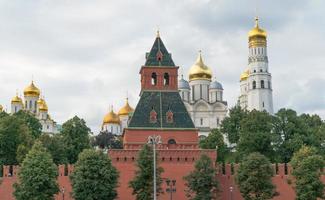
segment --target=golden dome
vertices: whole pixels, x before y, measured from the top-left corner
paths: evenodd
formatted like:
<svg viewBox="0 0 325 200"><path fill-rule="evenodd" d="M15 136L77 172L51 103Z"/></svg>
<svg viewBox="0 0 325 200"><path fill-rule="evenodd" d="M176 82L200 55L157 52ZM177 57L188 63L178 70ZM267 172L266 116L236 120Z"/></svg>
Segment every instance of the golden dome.
<svg viewBox="0 0 325 200"><path fill-rule="evenodd" d="M129 105L128 100L129 99L126 99L126 102L125 106L120 109L118 113L119 116L124 116L128 115L134 111L134 109Z"/></svg>
<svg viewBox="0 0 325 200"><path fill-rule="evenodd" d="M258 17L257 16L255 19L255 27L249 31L248 35L249 39L249 46L251 47L262 46L266 46L266 44L267 32L259 27L258 21L259 21Z"/></svg>
<svg viewBox="0 0 325 200"><path fill-rule="evenodd" d="M12 98L11 103L13 104L14 103L18 103L22 104L23 102L21 98L16 94L16 96Z"/></svg>
<svg viewBox="0 0 325 200"><path fill-rule="evenodd" d="M37 102L38 107L39 111L48 111L48 107L46 101L42 98L40 98Z"/></svg>
<svg viewBox="0 0 325 200"><path fill-rule="evenodd" d="M244 71L240 76L240 81L247 80L247 79L249 75L249 70L248 69Z"/></svg>
<svg viewBox="0 0 325 200"><path fill-rule="evenodd" d="M110 124L108 123L116 124L120 124L120 120L118 115L115 113L114 114L113 108L110 112L105 115L103 122L103 124Z"/></svg>
<svg viewBox="0 0 325 200"><path fill-rule="evenodd" d="M196 61L196 62L190 69L189 75L189 79L190 81L195 80L203 80L201 79L207 80L211 80L212 76L212 72L210 68L204 64L201 54L201 52L200 52Z"/></svg>
<svg viewBox="0 0 325 200"><path fill-rule="evenodd" d="M32 80L31 84L24 89L24 96L39 96L40 94L40 90L35 86L33 81Z"/></svg>
<svg viewBox="0 0 325 200"><path fill-rule="evenodd" d="M3 107L0 103L0 112L4 111L3 110Z"/></svg>

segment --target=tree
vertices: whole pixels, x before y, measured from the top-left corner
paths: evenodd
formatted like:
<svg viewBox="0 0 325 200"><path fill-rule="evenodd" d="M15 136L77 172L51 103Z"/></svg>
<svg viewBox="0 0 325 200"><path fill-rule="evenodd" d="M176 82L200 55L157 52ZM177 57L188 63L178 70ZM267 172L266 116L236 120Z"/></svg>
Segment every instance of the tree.
<svg viewBox="0 0 325 200"><path fill-rule="evenodd" d="M260 111L252 110L241 122L240 139L238 143L237 149L237 153L240 159L254 152L258 152L266 156L272 160L275 156L272 144L275 140L275 136L272 132L273 126L273 117L266 112L265 111L261 112Z"/></svg>
<svg viewBox="0 0 325 200"><path fill-rule="evenodd" d="M153 175L154 170L153 161L154 161L153 156L153 152L152 148L148 145L144 145L142 149L139 153L137 161L137 168L138 168L135 173L135 177L129 183L129 188L130 186L133 190L132 194L136 196L136 200L149 200L153 199L154 195L153 190ZM161 187L162 181L161 174L164 170L160 167L157 167L156 173L157 175L156 183L157 187L157 195L161 194L163 192Z"/></svg>
<svg viewBox="0 0 325 200"><path fill-rule="evenodd" d="M235 179L239 187L240 191L242 195L245 200L263 200L272 199L274 192L274 185L272 184L272 180L273 172L271 164L267 158L263 155L259 153L252 153L244 159L240 165L236 175Z"/></svg>
<svg viewBox="0 0 325 200"><path fill-rule="evenodd" d="M121 140L121 137L117 136L119 135L115 135L110 132L106 131L101 131L98 135L94 137L94 139L92 143L93 146L97 146L101 148L102 149L121 149L123 148Z"/></svg>
<svg viewBox="0 0 325 200"><path fill-rule="evenodd" d="M86 200L93 199L102 200L100 199L112 200L117 197L117 193L116 189L118 185L118 171L112 166L111 161L106 154L101 151L97 151L92 149L85 149L79 156L72 174L71 177L73 192L73 197L77 200Z"/></svg>
<svg viewBox="0 0 325 200"><path fill-rule="evenodd" d="M14 116L7 115L0 119L0 165L14 165L20 163L23 159L31 147L33 143L34 139L32 136L30 131L26 124L20 119Z"/></svg>
<svg viewBox="0 0 325 200"><path fill-rule="evenodd" d="M299 151L295 153L292 159L291 164L293 168L293 174L297 180L295 182L296 186L296 190L297 200L315 200L318 198L324 198L324 185L320 179L321 173L320 169L324 168L324 158L317 154L316 148L312 147L303 146Z"/></svg>
<svg viewBox="0 0 325 200"><path fill-rule="evenodd" d="M56 165L63 164L67 163L66 148L65 144L64 144L62 136L58 134L51 135L49 134L42 134L40 138L39 139L47 150L52 156L53 160Z"/></svg>
<svg viewBox="0 0 325 200"><path fill-rule="evenodd" d="M38 119L32 114L30 112L22 110L20 110L20 111L14 114L18 119L20 119L25 122L25 123L29 128L34 138L36 139L41 135L42 131L42 126Z"/></svg>
<svg viewBox="0 0 325 200"><path fill-rule="evenodd" d="M209 135L205 138L201 140L200 140L199 144L200 148L205 149L215 149L217 148L218 157L217 160L220 161L224 161L227 153L227 148L224 142L224 139L222 135L219 130L220 129L213 129Z"/></svg>
<svg viewBox="0 0 325 200"><path fill-rule="evenodd" d="M210 200L216 197L214 195L218 189L218 181L217 181L215 168L212 161L211 160L207 155L203 154L204 155L201 155L200 159L196 161L194 171L190 172L190 174L184 177L185 182L186 180L187 192L187 197L192 200Z"/></svg>
<svg viewBox="0 0 325 200"><path fill-rule="evenodd" d="M45 200L54 199L54 194L60 191L59 190L56 179L58 174L56 165L53 162L51 156L42 145L40 141L36 141L31 150L27 155L21 166L20 170L18 174L18 182L14 184L15 191L14 194L17 200L27 200L25 199L34 200Z"/></svg>
<svg viewBox="0 0 325 200"><path fill-rule="evenodd" d="M302 119L298 117L296 111L290 109L286 109L282 108L275 114L274 123L273 121L274 127L274 132L278 137L276 143L275 141L276 151L280 162L288 163L290 160L294 152L298 150L305 143L307 134L307 126Z"/></svg>
<svg viewBox="0 0 325 200"><path fill-rule="evenodd" d="M229 110L229 116L225 117L221 125L221 132L226 135L230 143L236 143L239 141L241 124L242 119L243 119L247 116L247 112L243 110L242 109L240 106L235 106Z"/></svg>
<svg viewBox="0 0 325 200"><path fill-rule="evenodd" d="M68 162L73 164L77 161L79 153L80 153L85 149L90 148L90 141L89 137L90 133L90 129L86 126L86 122L82 119L81 119L76 116L66 122L62 125L62 129L61 133L64 144L66 147L66 154Z"/></svg>

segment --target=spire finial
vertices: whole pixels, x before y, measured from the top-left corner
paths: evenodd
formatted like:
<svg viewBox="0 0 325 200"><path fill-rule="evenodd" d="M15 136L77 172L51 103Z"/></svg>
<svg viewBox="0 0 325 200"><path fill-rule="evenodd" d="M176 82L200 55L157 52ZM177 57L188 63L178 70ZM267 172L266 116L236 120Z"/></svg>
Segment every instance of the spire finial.
<svg viewBox="0 0 325 200"><path fill-rule="evenodd" d="M199 50L199 55L197 61L197 63L203 63L202 54L202 50Z"/></svg>
<svg viewBox="0 0 325 200"><path fill-rule="evenodd" d="M156 33L156 37L159 38L160 38L160 35L159 26Z"/></svg>
<svg viewBox="0 0 325 200"><path fill-rule="evenodd" d="M256 16L255 19L255 27L257 27L258 29L259 25L258 23L259 19L258 16Z"/></svg>

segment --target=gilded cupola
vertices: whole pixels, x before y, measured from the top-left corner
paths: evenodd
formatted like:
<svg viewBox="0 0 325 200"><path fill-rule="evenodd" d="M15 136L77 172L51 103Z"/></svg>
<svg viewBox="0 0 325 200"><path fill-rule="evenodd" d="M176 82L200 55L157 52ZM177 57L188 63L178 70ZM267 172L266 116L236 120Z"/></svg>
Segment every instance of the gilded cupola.
<svg viewBox="0 0 325 200"><path fill-rule="evenodd" d="M4 111L3 110L3 107L0 103L0 112Z"/></svg>
<svg viewBox="0 0 325 200"><path fill-rule="evenodd" d="M112 108L111 111L105 115L103 122L103 124L120 124L120 120L118 115L113 111L113 110Z"/></svg>
<svg viewBox="0 0 325 200"><path fill-rule="evenodd" d="M255 27L249 31L248 35L249 39L249 47L266 47L267 32L259 27L259 19L257 16L255 19Z"/></svg>
<svg viewBox="0 0 325 200"><path fill-rule="evenodd" d="M127 116L135 110L130 106L128 102L128 98L127 97L126 102L125 106L124 106L119 110L118 115L119 116Z"/></svg>
<svg viewBox="0 0 325 200"><path fill-rule="evenodd" d="M189 79L190 81L195 80L211 80L212 76L212 72L210 68L206 65L204 64L201 53L200 51L197 59L195 63L190 69L189 75Z"/></svg>
<svg viewBox="0 0 325 200"><path fill-rule="evenodd" d="M24 96L37 96L37 98L40 94L40 90L35 86L33 81L32 80L31 84L24 89Z"/></svg>
<svg viewBox="0 0 325 200"><path fill-rule="evenodd" d="M39 111L48 111L48 107L46 101L42 98L40 98L37 102L37 104Z"/></svg>
<svg viewBox="0 0 325 200"><path fill-rule="evenodd" d="M16 103L23 104L23 101L22 100L18 95L17 93L16 96L11 99L11 103L13 104Z"/></svg>
<svg viewBox="0 0 325 200"><path fill-rule="evenodd" d="M240 76L240 81L242 81L247 80L247 79L249 76L249 70L248 69L244 71Z"/></svg>

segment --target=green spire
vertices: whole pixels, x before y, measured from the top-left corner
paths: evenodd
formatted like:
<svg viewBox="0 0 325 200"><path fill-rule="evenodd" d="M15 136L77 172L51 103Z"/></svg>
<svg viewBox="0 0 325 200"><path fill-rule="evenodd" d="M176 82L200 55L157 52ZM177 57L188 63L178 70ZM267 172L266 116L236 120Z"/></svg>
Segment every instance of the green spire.
<svg viewBox="0 0 325 200"><path fill-rule="evenodd" d="M146 54L146 59L145 66L175 66L174 62L173 62L171 54L168 52L165 46L162 41L160 36L159 31L157 31L157 35L154 43L152 47L150 52Z"/></svg>

